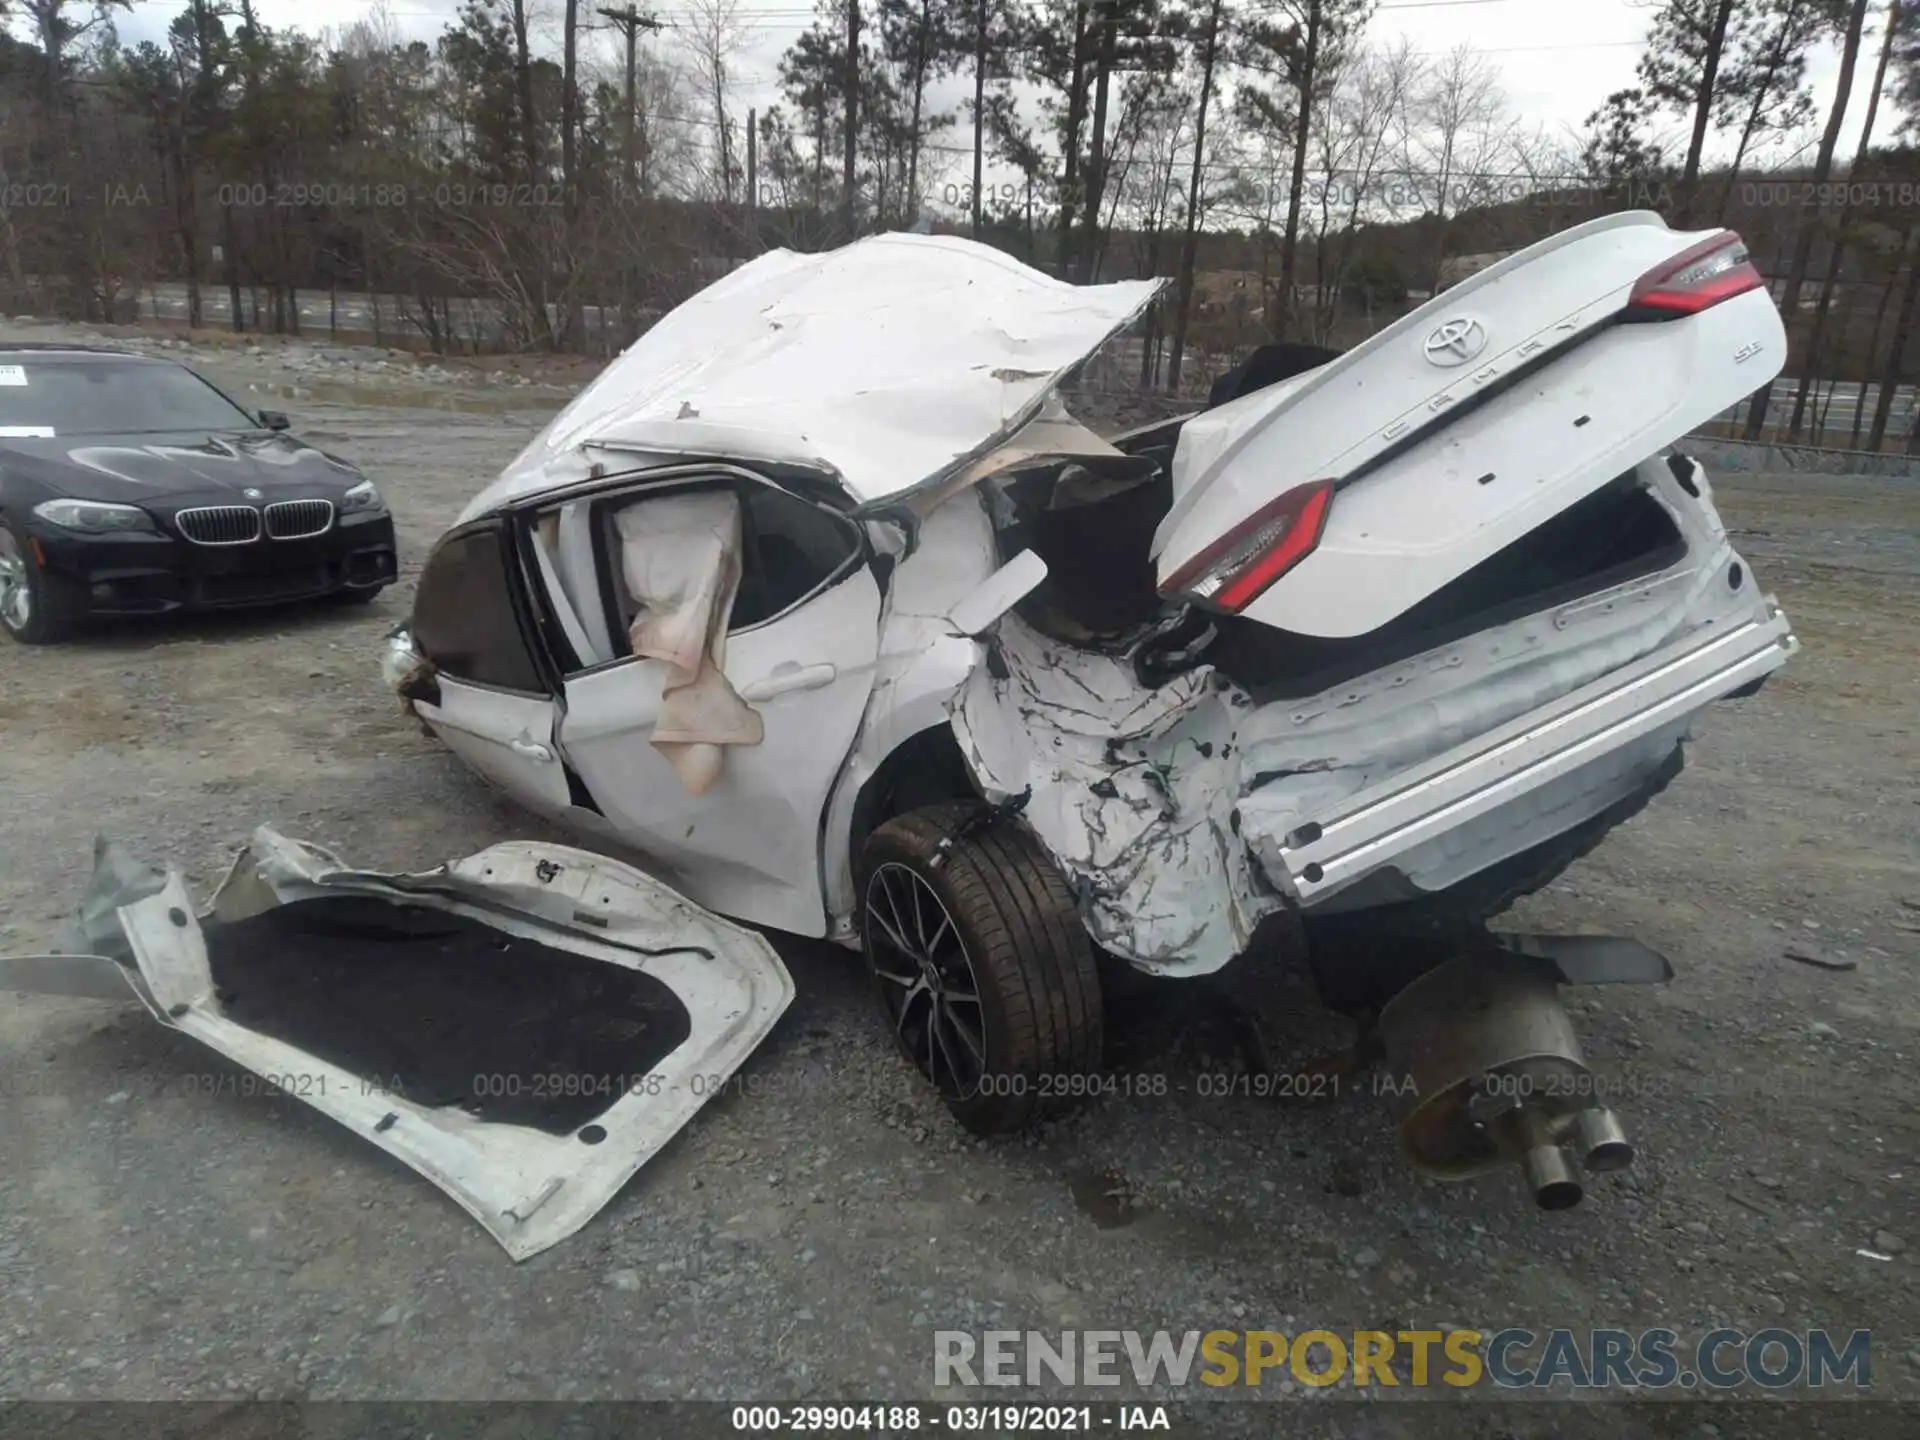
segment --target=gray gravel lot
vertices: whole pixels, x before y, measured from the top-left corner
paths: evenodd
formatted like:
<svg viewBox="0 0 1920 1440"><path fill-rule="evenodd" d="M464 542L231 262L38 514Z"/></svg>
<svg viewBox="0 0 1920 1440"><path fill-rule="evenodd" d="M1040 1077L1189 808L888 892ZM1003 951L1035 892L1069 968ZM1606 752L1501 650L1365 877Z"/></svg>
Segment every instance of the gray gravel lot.
<svg viewBox="0 0 1920 1440"><path fill-rule="evenodd" d="M1198 1038L1143 1049L1139 1070L1168 1076L1166 1095L1103 1100L1033 1136L990 1144L965 1140L893 1053L851 955L783 939L800 997L732 1096L715 1103L580 1236L518 1268L435 1189L297 1102L209 1092L196 1078L234 1072L133 1008L0 995L0 1399L317 1397L426 1399L928 1397L934 1329L1616 1326L1872 1328L1876 1395L1920 1401L1920 1130L1914 1106L1920 1015L1920 485L1855 476L1726 477L1721 503L1762 583L1779 592L1807 647L1758 697L1714 711L1673 789L1517 916L1520 928L1608 930L1640 937L1675 959L1673 986L1578 995L1589 1055L1633 1091L1618 1104L1642 1158L1569 1213L1533 1211L1515 1175L1450 1188L1414 1177L1397 1162L1389 1106L1368 1095L1302 1107L1197 1094ZM209 377L293 412L300 433L359 462L388 492L401 532L404 582L372 606L128 626L50 651L0 644L0 951L51 945L103 831L209 885L256 823L269 823L375 868L421 868L513 836L555 836L496 797L401 715L377 674L380 635L406 612L419 560L462 502L523 444L564 388L468 375L296 359L273 347L197 351ZM1355 1435L1507 1434L1576 1433L1564 1406L1363 1404L1286 1384L1278 1399L1332 1414ZM1654 1417L1582 1406L1581 1433L1769 1434L1776 1414L1731 1422L1695 1397ZM1920 1417L1833 1403L1795 1406L1794 1432L1914 1434ZM1809 944L1858 968L1818 969L1784 955ZM0 338L47 338L47 328L0 325ZM1105 1212L1114 1189L1131 1198L1119 1225Z"/></svg>

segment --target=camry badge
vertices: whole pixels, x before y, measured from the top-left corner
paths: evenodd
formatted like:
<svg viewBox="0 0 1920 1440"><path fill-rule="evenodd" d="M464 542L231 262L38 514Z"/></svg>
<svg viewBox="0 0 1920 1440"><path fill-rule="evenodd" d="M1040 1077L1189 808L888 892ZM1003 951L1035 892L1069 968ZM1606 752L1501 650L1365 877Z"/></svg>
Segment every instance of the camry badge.
<svg viewBox="0 0 1920 1440"><path fill-rule="evenodd" d="M1427 336L1423 348L1427 360L1436 366L1455 367L1474 359L1485 349L1488 337L1485 328L1479 321L1469 317L1461 317L1442 323Z"/></svg>

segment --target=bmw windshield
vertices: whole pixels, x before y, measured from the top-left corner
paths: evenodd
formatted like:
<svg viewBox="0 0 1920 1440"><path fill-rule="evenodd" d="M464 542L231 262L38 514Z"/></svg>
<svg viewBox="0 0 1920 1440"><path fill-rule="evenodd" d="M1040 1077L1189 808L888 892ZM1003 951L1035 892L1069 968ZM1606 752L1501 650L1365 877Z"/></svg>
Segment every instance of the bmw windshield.
<svg viewBox="0 0 1920 1440"><path fill-rule="evenodd" d="M0 352L0 438L193 431L229 431L260 428L257 420L188 369L171 364L104 356L53 358Z"/></svg>

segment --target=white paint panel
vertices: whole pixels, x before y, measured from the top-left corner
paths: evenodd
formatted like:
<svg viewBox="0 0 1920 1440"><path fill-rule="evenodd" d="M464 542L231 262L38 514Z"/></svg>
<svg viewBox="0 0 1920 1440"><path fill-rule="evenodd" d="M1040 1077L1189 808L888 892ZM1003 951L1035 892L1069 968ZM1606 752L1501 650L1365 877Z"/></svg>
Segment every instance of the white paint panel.
<svg viewBox="0 0 1920 1440"><path fill-rule="evenodd" d="M423 1107L386 1090L382 1077L358 1075L291 1044L243 1026L222 1012L190 894L177 871L161 893L120 908L120 923L157 1017L258 1075L311 1077L311 1083L286 1092L342 1124L444 1190L519 1261L578 1232L683 1127L768 1033L794 997L792 980L767 940L701 910L667 887L624 864L569 847L514 841L423 874L399 875L350 870L327 853L262 828L230 872L208 909L226 919L321 895L359 894L448 911L514 935L647 975L670 988L690 1013L689 1037L593 1122L606 1133L599 1143L478 1118L457 1107Z"/></svg>
<svg viewBox="0 0 1920 1440"><path fill-rule="evenodd" d="M1065 373L1146 307L1165 282L1150 280L1081 287L1059 281L990 247L955 237L887 234L819 255L773 251L742 266L669 313L602 372L467 509L464 520L549 488L583 446L815 467L834 474L862 502L905 492L984 452L1034 415Z"/></svg>
<svg viewBox="0 0 1920 1440"><path fill-rule="evenodd" d="M1304 483L1361 476L1337 491L1317 550L1246 608L1247 618L1301 634L1345 638L1372 631L1778 375L1786 355L1785 330L1769 294L1758 289L1682 320L1627 326L1610 325L1641 276L1718 232L1673 232L1652 212L1629 212L1575 227L1514 255L1434 299L1330 364L1187 421L1173 463L1174 505L1154 537L1162 580L1278 496ZM1479 347L1462 363L1441 343L1464 327ZM1395 449L1458 407L1460 417L1396 454ZM1509 380L1512 386L1477 405L1476 397ZM1571 342L1568 352L1539 365L1538 357Z"/></svg>

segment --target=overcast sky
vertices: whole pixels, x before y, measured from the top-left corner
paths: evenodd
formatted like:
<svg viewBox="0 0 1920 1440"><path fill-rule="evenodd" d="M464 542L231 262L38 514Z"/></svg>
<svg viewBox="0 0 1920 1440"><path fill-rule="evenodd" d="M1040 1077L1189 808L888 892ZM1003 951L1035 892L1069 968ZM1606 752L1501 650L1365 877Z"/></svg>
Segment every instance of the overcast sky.
<svg viewBox="0 0 1920 1440"><path fill-rule="evenodd" d="M1633 83L1633 71L1653 7L1652 0L1380 0L1369 34L1379 42L1405 34L1421 52L1439 54L1465 41L1482 50L1500 67L1513 108L1525 128L1539 123L1556 132L1575 131L1611 90ZM775 76L779 55L808 24L808 0L738 0L752 28L752 42L739 59L741 107L770 105L780 99ZM256 0L263 21L272 26L341 27L373 10L372 0ZM458 9L458 0L388 0L387 9L397 27L410 38L432 39ZM185 0L133 0L133 11L118 21L123 40L159 39ZM1869 38L1839 154L1850 154L1864 113L1866 84L1876 52ZM1822 117L1830 101L1839 58L1836 47L1816 54L1811 69ZM534 0L546 18L547 48L557 52L559 0ZM669 25L687 19L687 0L661 0L655 13ZM616 38L610 31L588 37L612 61ZM957 104L961 90L956 82L939 99ZM1891 125L1884 112L1875 130L1886 135Z"/></svg>

